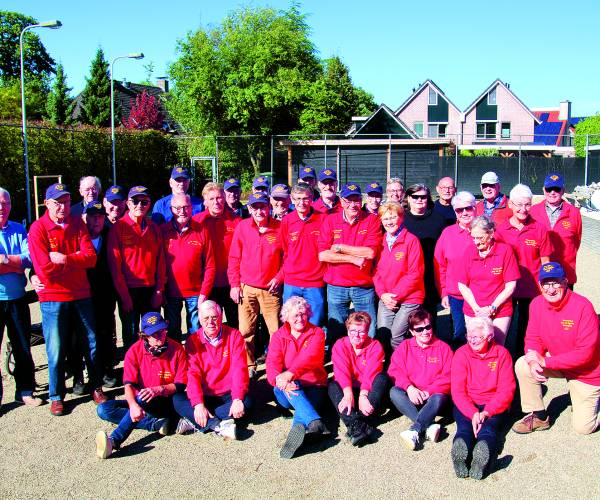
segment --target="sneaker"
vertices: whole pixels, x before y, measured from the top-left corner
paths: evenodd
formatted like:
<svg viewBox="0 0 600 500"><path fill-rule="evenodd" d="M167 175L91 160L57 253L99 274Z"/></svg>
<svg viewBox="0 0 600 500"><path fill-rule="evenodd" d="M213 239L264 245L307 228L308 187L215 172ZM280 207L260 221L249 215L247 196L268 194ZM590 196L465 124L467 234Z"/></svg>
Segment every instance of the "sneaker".
<svg viewBox="0 0 600 500"><path fill-rule="evenodd" d="M220 436L227 440L237 440L237 430L236 425L234 419L227 419L223 420L216 426L214 431L216 435Z"/></svg>
<svg viewBox="0 0 600 500"><path fill-rule="evenodd" d="M103 378L103 386L108 388L112 388L116 387L118 382L116 377L107 375L106 374Z"/></svg>
<svg viewBox="0 0 600 500"><path fill-rule="evenodd" d="M98 431L96 435L96 454L99 458L104 459L108 458L112 453L114 448L112 439L109 437L105 431Z"/></svg>
<svg viewBox="0 0 600 500"><path fill-rule="evenodd" d="M257 376L257 371L255 367L249 367L248 369L249 379L252 380L256 378Z"/></svg>
<svg viewBox="0 0 600 500"><path fill-rule="evenodd" d="M176 427L175 433L178 435L182 435L192 433L196 431L197 429L193 423L188 419L184 417L180 418Z"/></svg>
<svg viewBox="0 0 600 500"><path fill-rule="evenodd" d="M72 392L73 394L81 396L82 395L86 394L86 386L83 380L76 380L73 385Z"/></svg>
<svg viewBox="0 0 600 500"><path fill-rule="evenodd" d="M468 449L464 439L459 437L454 440L451 451L451 456L455 472L458 478L465 478L469 476L469 470L467 466L466 462L468 455Z"/></svg>
<svg viewBox="0 0 600 500"><path fill-rule="evenodd" d="M306 431L304 425L300 424L294 424L291 429L281 450L280 451L280 457L286 459L291 459L303 443Z"/></svg>
<svg viewBox="0 0 600 500"><path fill-rule="evenodd" d="M400 437L403 443L409 450L414 451L419 443L419 432L409 429L401 432Z"/></svg>
<svg viewBox="0 0 600 500"><path fill-rule="evenodd" d="M14 399L16 400L15 401L29 407L37 407L41 405L42 405L43 401L42 399L37 397L31 396L23 396L19 398Z"/></svg>
<svg viewBox="0 0 600 500"><path fill-rule="evenodd" d="M64 404L62 400L52 400L50 404L50 411L52 415L56 416L60 416L64 415Z"/></svg>
<svg viewBox="0 0 600 500"><path fill-rule="evenodd" d="M522 434L527 434L536 431L546 430L550 428L549 417L544 420L539 419L533 412L527 415L513 425L512 429L515 433Z"/></svg>
<svg viewBox="0 0 600 500"><path fill-rule="evenodd" d="M442 427L438 424L431 424L427 429L425 434L426 440L436 443L438 441L440 432Z"/></svg>
<svg viewBox="0 0 600 500"><path fill-rule="evenodd" d="M331 433L324 424L321 419L317 419L310 422L306 430L306 434L316 436L323 437L331 434Z"/></svg>
<svg viewBox="0 0 600 500"><path fill-rule="evenodd" d="M488 444L486 441L478 441L475 446L473 450L473 455L471 465L470 474L469 472L470 477L477 480L481 480L484 476L485 472L490 460L490 452Z"/></svg>
<svg viewBox="0 0 600 500"><path fill-rule="evenodd" d="M105 394L102 389L102 387L97 387L92 393L92 398L95 404L99 405L100 404L107 402L109 399Z"/></svg>
<svg viewBox="0 0 600 500"><path fill-rule="evenodd" d="M373 430L369 425L364 422L356 421L351 430L350 435L350 441L353 446L359 447L364 444L365 444Z"/></svg>
<svg viewBox="0 0 600 500"><path fill-rule="evenodd" d="M152 432L158 432L160 435L165 436L171 433L169 427L169 419L167 418L156 418L152 426Z"/></svg>

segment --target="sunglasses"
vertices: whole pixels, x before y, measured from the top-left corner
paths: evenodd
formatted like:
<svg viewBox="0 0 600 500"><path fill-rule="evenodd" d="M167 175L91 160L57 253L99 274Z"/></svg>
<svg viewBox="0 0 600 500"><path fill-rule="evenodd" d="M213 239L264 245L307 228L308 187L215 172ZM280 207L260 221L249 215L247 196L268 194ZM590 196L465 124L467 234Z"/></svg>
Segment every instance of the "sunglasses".
<svg viewBox="0 0 600 500"><path fill-rule="evenodd" d="M495 188L496 186L496 184L482 184L481 187L482 189L487 188Z"/></svg>
<svg viewBox="0 0 600 500"><path fill-rule="evenodd" d="M550 187L544 188L546 192L550 192L559 193L562 191L562 188L554 186L555 187Z"/></svg>
<svg viewBox="0 0 600 500"><path fill-rule="evenodd" d="M421 195L411 194L410 197L416 200L427 200L429 196L427 195Z"/></svg>
<svg viewBox="0 0 600 500"><path fill-rule="evenodd" d="M148 206L151 203L150 200L144 199L139 200L131 199L131 203L135 206L140 205L144 207Z"/></svg>
<svg viewBox="0 0 600 500"><path fill-rule="evenodd" d="M466 206L468 207L459 207L454 209L454 211L458 214L460 214L464 212L470 212L474 211L475 207L471 206Z"/></svg>
<svg viewBox="0 0 600 500"><path fill-rule="evenodd" d="M430 324L428 324L421 327L413 327L412 329L414 332L421 333L425 331L429 331L432 329L432 325Z"/></svg>

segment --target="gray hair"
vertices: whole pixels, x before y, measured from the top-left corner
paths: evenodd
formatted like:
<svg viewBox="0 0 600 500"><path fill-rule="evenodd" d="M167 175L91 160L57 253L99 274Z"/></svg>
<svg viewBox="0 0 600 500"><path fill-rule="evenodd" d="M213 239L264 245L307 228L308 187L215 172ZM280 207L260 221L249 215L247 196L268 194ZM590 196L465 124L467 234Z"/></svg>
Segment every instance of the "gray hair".
<svg viewBox="0 0 600 500"><path fill-rule="evenodd" d="M527 185L523 184L517 184L511 189L509 196L509 200L514 201L517 199L523 198L527 198L532 199L533 195L531 189Z"/></svg>
<svg viewBox="0 0 600 500"><path fill-rule="evenodd" d="M458 205L463 205L465 204L469 206L476 206L476 201L475 196L471 193L467 191L460 191L451 199L451 204L454 209Z"/></svg>
<svg viewBox="0 0 600 500"><path fill-rule="evenodd" d="M81 187L82 184L85 180L90 179L94 179L94 182L96 187L99 193L101 190L101 182L99 178L95 176L84 176L80 178L79 186Z"/></svg>
<svg viewBox="0 0 600 500"><path fill-rule="evenodd" d="M202 194L203 198L206 199L209 193L213 191L219 191L222 196L224 196L224 190L222 185L218 183L214 182L208 182L204 187L201 194Z"/></svg>
<svg viewBox="0 0 600 500"><path fill-rule="evenodd" d="M386 189L389 185L394 184L400 184L404 190L404 186L403 183L400 178L396 177L391 177L393 178L389 178L386 185Z"/></svg>
<svg viewBox="0 0 600 500"><path fill-rule="evenodd" d="M191 199L190 195L182 193L180 193L172 195L171 200L171 208L173 205L173 203L175 199L177 199L181 198L185 199L186 203L187 204L191 205Z"/></svg>
<svg viewBox="0 0 600 500"><path fill-rule="evenodd" d="M199 307L199 313L205 312L211 310L215 310L220 317L222 314L222 310L218 303L212 300L205 300Z"/></svg>
<svg viewBox="0 0 600 500"><path fill-rule="evenodd" d="M470 229L472 230L477 227L483 230L488 234L493 234L496 225L494 221L487 217L482 215L483 216L478 216L473 219L470 225Z"/></svg>
<svg viewBox="0 0 600 500"><path fill-rule="evenodd" d="M10 202L11 199L10 194L6 189L5 189L1 187L0 188L0 196L4 196L8 198Z"/></svg>
<svg viewBox="0 0 600 500"><path fill-rule="evenodd" d="M300 194L306 194L312 199L314 192L312 188L307 184L303 183L299 183L295 185L294 185L291 190L291 195Z"/></svg>
<svg viewBox="0 0 600 500"><path fill-rule="evenodd" d="M471 317L465 316L466 323L467 333L468 334L475 332L480 332L489 338L493 338L494 334L494 327L492 319L488 317Z"/></svg>
<svg viewBox="0 0 600 500"><path fill-rule="evenodd" d="M300 310L304 310L310 319L312 314L312 310L310 304L303 297L295 296L291 296L283 305L281 309L280 316L282 322L287 323L289 322L289 318L295 313Z"/></svg>

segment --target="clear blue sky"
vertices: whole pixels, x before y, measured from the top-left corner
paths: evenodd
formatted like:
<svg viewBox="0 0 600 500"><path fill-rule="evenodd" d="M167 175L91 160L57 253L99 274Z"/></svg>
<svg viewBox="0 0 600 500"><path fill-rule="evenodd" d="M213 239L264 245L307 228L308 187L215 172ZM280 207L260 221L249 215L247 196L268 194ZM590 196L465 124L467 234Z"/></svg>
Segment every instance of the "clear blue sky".
<svg viewBox="0 0 600 500"><path fill-rule="evenodd" d="M308 22L312 29L312 39L323 58L337 55L348 65L354 82L373 94L377 102L396 108L410 95L411 89L428 78L433 79L460 109L465 109L496 77L511 84L511 88L529 107L556 106L564 99L572 100L573 117L600 113L600 38L599 34L600 0L559 1L555 0L469 0L414 2L398 0L361 2L349 0L308 0L301 3L301 10L309 15ZM0 8L24 13L42 21L59 18L64 24L60 30L37 29L38 33L51 56L64 65L70 85L76 93L83 89L91 61L98 46L102 46L108 60L124 53L142 51L147 56L143 61L123 60L115 63L115 78L138 82L146 77L143 65L153 60L155 67L154 77L165 75L170 61L176 60L176 41L200 27L217 24L232 10L242 5L288 8L288 1L176 0L172 1L96 0L77 2L62 0L4 0Z"/></svg>

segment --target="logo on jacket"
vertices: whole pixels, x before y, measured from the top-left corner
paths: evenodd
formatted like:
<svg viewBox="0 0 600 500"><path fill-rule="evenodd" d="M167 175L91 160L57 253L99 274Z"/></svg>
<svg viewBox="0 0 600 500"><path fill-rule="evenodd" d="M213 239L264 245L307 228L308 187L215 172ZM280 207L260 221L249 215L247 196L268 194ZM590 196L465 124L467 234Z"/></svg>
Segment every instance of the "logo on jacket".
<svg viewBox="0 0 600 500"><path fill-rule="evenodd" d="M273 244L277 239L277 236L275 235L266 235L266 239L269 244Z"/></svg>
<svg viewBox="0 0 600 500"><path fill-rule="evenodd" d="M226 349L224 349L223 354L223 358L225 358L229 356L228 350Z"/></svg>
<svg viewBox="0 0 600 500"><path fill-rule="evenodd" d="M168 370L159 370L158 373L159 380L164 384L173 382L174 378L173 374Z"/></svg>
<svg viewBox="0 0 600 500"><path fill-rule="evenodd" d="M405 256L405 252L401 251L394 253L395 260L399 261L401 259Z"/></svg>
<svg viewBox="0 0 600 500"><path fill-rule="evenodd" d="M491 271L493 275L497 276L502 274L503 268L504 267L493 267Z"/></svg>
<svg viewBox="0 0 600 500"><path fill-rule="evenodd" d="M290 241L297 241L298 239L299 231L294 231L296 232L291 232L289 236L290 236Z"/></svg>
<svg viewBox="0 0 600 500"><path fill-rule="evenodd" d="M488 361L488 366L491 372L492 372L496 371L497 367L497 361L490 361L489 363Z"/></svg>
<svg viewBox="0 0 600 500"><path fill-rule="evenodd" d="M567 220L563 221L562 220L562 225L565 229L569 229L571 226L571 222Z"/></svg>
<svg viewBox="0 0 600 500"><path fill-rule="evenodd" d="M307 340L304 341L303 346L304 349L308 348L309 342L308 338Z"/></svg>
<svg viewBox="0 0 600 500"><path fill-rule="evenodd" d="M438 361L438 357L434 356L428 356L427 358L427 362L429 363L436 364Z"/></svg>
<svg viewBox="0 0 600 500"><path fill-rule="evenodd" d="M537 241L533 239L524 239L525 245L534 247L537 246Z"/></svg>
<svg viewBox="0 0 600 500"><path fill-rule="evenodd" d="M340 229L334 229L333 232L333 239L340 239L342 235L342 230Z"/></svg>
<svg viewBox="0 0 600 500"><path fill-rule="evenodd" d="M575 322L572 320L568 319L564 319L562 320L561 321L561 325L565 331L570 331L573 327Z"/></svg>

